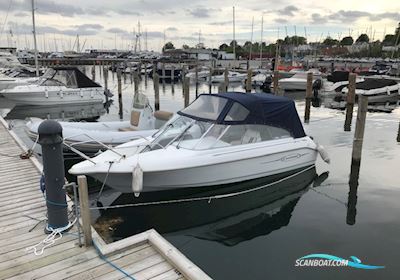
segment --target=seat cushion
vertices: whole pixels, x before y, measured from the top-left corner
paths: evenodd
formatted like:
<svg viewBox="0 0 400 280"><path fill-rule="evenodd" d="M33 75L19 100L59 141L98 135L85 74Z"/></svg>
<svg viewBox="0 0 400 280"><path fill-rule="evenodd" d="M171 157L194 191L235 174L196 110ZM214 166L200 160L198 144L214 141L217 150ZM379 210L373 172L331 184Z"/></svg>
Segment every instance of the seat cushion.
<svg viewBox="0 0 400 280"><path fill-rule="evenodd" d="M153 114L156 119L161 120L168 121L173 115L173 113L165 111L162 111L158 110L160 111L155 111L154 114Z"/></svg>
<svg viewBox="0 0 400 280"><path fill-rule="evenodd" d="M119 128L118 130L122 132L131 131L136 131L139 129L136 127L134 127L130 126L132 127L127 127Z"/></svg>
<svg viewBox="0 0 400 280"><path fill-rule="evenodd" d="M132 111L131 114L131 118L130 122L132 126L138 126L139 124L140 116L140 112L134 111Z"/></svg>

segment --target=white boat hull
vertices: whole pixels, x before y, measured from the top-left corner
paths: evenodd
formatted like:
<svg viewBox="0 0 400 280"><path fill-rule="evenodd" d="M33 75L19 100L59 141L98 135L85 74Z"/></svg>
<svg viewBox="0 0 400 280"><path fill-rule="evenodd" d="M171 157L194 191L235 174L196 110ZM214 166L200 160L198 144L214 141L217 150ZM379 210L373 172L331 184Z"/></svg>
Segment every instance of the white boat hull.
<svg viewBox="0 0 400 280"><path fill-rule="evenodd" d="M172 189L190 188L217 185L221 185L270 176L309 166L314 164L318 153L314 142L308 137L297 139L277 140L237 147L230 147L201 151L195 151L180 149L171 146L167 148L141 154L137 157L133 156L119 162L114 162L109 169L109 160L95 165L89 162L80 163L71 168L70 173L77 175L86 174L103 182L107 176L106 184L114 189L125 193L132 192L132 170L137 164L139 156L139 163L143 171L143 192L148 192ZM104 154L99 156L100 161L105 159L108 155ZM113 153L108 151L109 155ZM107 177L108 169L110 171Z"/></svg>
<svg viewBox="0 0 400 280"><path fill-rule="evenodd" d="M56 88L46 89L44 87L40 87L22 86L20 90L20 86L9 90L4 90L1 92L3 96L19 104L50 106L62 104L70 104L93 103L104 102L104 93L102 88L66 89L68 88L61 89L57 87Z"/></svg>

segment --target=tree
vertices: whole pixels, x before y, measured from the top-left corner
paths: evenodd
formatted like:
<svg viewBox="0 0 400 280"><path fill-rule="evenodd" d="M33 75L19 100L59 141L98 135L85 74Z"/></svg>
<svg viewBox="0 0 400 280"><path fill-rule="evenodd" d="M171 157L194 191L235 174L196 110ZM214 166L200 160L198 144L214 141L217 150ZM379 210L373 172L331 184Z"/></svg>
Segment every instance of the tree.
<svg viewBox="0 0 400 280"><path fill-rule="evenodd" d="M229 46L226 44L224 43L219 46L219 50L226 51L227 50Z"/></svg>
<svg viewBox="0 0 400 280"><path fill-rule="evenodd" d="M361 43L366 42L364 43L369 43L369 39L368 35L364 33L365 34L362 34L357 38L356 43Z"/></svg>
<svg viewBox="0 0 400 280"><path fill-rule="evenodd" d="M327 46L331 46L338 45L339 43L339 41L330 37L329 35L323 42L323 44Z"/></svg>
<svg viewBox="0 0 400 280"><path fill-rule="evenodd" d="M238 44L236 40L232 40L230 43L230 45L232 48L235 44L235 48Z"/></svg>
<svg viewBox="0 0 400 280"><path fill-rule="evenodd" d="M164 50L162 51L167 50L175 49L175 48L172 42L168 42L164 45L163 49Z"/></svg>
<svg viewBox="0 0 400 280"><path fill-rule="evenodd" d="M351 46L354 42L353 38L351 36L347 36L347 37L342 38L341 42L339 43L343 46Z"/></svg>
<svg viewBox="0 0 400 280"><path fill-rule="evenodd" d="M181 47L184 49L189 49L190 47L186 44L185 44Z"/></svg>

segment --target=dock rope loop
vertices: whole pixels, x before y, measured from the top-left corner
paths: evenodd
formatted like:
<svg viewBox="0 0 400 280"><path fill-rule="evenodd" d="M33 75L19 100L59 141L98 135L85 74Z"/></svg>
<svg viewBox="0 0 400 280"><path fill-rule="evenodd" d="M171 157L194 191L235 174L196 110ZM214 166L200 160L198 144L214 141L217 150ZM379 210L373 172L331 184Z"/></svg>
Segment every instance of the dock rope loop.
<svg viewBox="0 0 400 280"><path fill-rule="evenodd" d="M37 256L39 256L43 254L45 249L48 247L52 246L56 241L62 238L62 232L67 230L73 226L76 223L77 219L76 217L72 222L69 222L66 226L58 228L53 229L51 226L47 226L46 228L52 231L45 239L34 245L26 248L27 253L28 252L32 252Z"/></svg>

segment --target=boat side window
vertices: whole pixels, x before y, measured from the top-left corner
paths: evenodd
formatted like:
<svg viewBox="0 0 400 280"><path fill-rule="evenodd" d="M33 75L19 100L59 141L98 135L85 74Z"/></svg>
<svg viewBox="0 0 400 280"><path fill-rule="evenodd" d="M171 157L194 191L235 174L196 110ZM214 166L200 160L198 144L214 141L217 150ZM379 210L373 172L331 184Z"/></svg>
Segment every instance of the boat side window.
<svg viewBox="0 0 400 280"><path fill-rule="evenodd" d="M224 121L241 121L245 120L249 113L249 110L243 106L239 103L235 102L232 106L229 111L225 117Z"/></svg>
<svg viewBox="0 0 400 280"><path fill-rule="evenodd" d="M198 98L191 104L187 107L181 111L182 113L196 117L204 119L213 120L217 120L217 119L227 103L227 99L215 96L209 95L203 95Z"/></svg>

